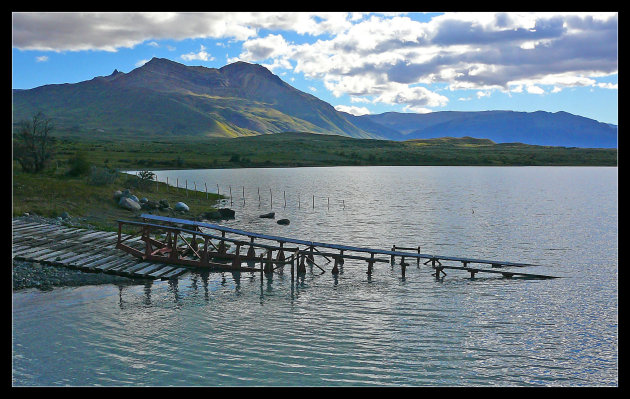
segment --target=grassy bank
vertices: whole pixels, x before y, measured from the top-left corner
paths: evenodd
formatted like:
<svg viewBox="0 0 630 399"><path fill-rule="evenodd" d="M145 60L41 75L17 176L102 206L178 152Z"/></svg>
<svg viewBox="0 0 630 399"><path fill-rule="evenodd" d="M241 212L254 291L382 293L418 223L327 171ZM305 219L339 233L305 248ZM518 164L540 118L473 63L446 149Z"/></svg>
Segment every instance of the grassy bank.
<svg viewBox="0 0 630 399"><path fill-rule="evenodd" d="M32 174L22 172L19 167L14 167L13 176L13 216L20 216L26 213L52 218L61 216L65 211L80 225L90 226L100 230L117 231L117 219L132 220L142 213L147 213L143 210L134 212L119 207L113 197L114 191L128 189L139 198L145 197L152 200L166 199L172 207L180 200L189 206L190 211L187 218L195 217L202 213L216 209L218 196L214 194L197 193L189 191L187 196L184 189L177 190L162 183L153 182L145 186L140 185L137 177L119 173L114 182L103 185L90 185L86 176L72 177L66 175L66 168L57 168L54 162L52 166L40 173ZM152 213L166 216L173 215L173 211L167 210L163 211L156 210Z"/></svg>
<svg viewBox="0 0 630 399"><path fill-rule="evenodd" d="M146 140L61 137L57 145L57 160L62 163L77 151L88 152L92 161L97 165L123 169L187 169L210 168L275 167L371 165L446 165L465 166L469 165L498 166L617 166L617 150L538 146L515 143L509 144L496 144L489 140L469 138L450 138L406 141L402 142L348 138L339 136L302 133L281 133L279 134L237 138L157 137Z"/></svg>
<svg viewBox="0 0 630 399"><path fill-rule="evenodd" d="M13 181L13 216L19 216L26 212L46 217L56 217L65 212L98 229L116 230L116 219L134 218L134 213L118 207L112 196L116 190L130 189L138 198L146 197L152 200L166 199L172 205L183 200L190 208L192 218L216 207L217 194L199 193L186 195L185 189L176 190L163 183L140 185L136 177L118 173L115 182L102 185L90 185L86 176L68 177L69 160L79 152L87 154L91 164L101 168L146 170L169 169L320 166L371 165L470 165L503 166L510 165L617 166L617 150L534 146L521 144L497 144L488 140L469 138L449 138L400 142L376 140L355 139L337 136L302 133L283 133L279 134L229 139L180 137L156 137L141 141L122 138L110 138L57 136L54 159L43 172L32 174L22 172L20 167L14 160ZM158 214L169 215L173 212L167 210Z"/></svg>

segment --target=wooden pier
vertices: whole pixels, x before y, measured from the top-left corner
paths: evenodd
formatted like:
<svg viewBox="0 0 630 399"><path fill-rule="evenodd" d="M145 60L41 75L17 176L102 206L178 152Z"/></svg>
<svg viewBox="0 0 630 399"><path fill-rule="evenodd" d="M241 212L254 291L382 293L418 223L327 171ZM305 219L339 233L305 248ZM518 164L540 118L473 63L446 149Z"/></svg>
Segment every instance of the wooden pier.
<svg viewBox="0 0 630 399"><path fill-rule="evenodd" d="M135 278L154 279L173 279L182 277L192 271L225 271L258 273L262 276L277 271L282 273L285 266L291 266L291 277L305 274L307 265L324 273L328 266L332 275L337 275L346 260L358 260L366 262L366 273L371 276L377 263L398 264L403 278L409 265L405 260L414 259L417 266L428 265L434 270L433 276L439 279L446 275L444 269L465 271L473 278L480 273L499 275L505 278L517 277L543 279L556 278L548 275L520 272L513 268L538 266L531 264L445 256L421 253L420 247L410 248L395 246L388 250L315 242L249 232L219 225L188 220L143 214L142 221L119 220L118 232L104 232L14 219L12 223L13 228L12 249L14 259L68 267L89 272L99 272ZM138 229L135 234L122 234L122 228L126 225Z"/></svg>
<svg viewBox="0 0 630 399"><path fill-rule="evenodd" d="M99 272L135 278L152 279L168 279L179 278L190 272L188 268L163 264L130 257L115 248L120 236L115 232L104 232L63 226L59 225L30 222L18 219L13 219L12 224L13 235L12 240L12 254L14 259L67 267L88 272ZM144 244L139 237L122 236L128 246L136 248L143 248Z"/></svg>
<svg viewBox="0 0 630 399"><path fill-rule="evenodd" d="M291 265L291 276L306 273L306 264L317 267L323 273L327 270L315 261L315 256L322 265L321 259L333 264L331 274L337 274L345 259L362 260L367 263L367 274L372 275L376 262L395 264L396 258L400 259L401 273L404 278L407 265L405 259L416 259L417 267L422 259L425 265L430 264L435 271L433 275L438 279L446 275L444 269L460 270L468 272L471 278L480 273L498 274L506 278L518 277L543 279L556 278L553 276L516 271L512 268L530 267L539 266L532 264L447 256L421 253L419 246L415 252L402 252L411 248L394 247L390 250L385 250L317 242L255 233L214 224L174 218L143 214L142 221L131 221L119 220L118 238L116 247L143 260L205 270L226 270L251 272L270 273L287 265ZM124 237L121 232L124 225L133 226L139 230L135 235ZM126 244L132 237L139 238L144 244L143 249ZM230 253L227 249L228 245L235 249ZM455 264L446 264L442 262L454 262ZM469 264L482 265L473 267Z"/></svg>

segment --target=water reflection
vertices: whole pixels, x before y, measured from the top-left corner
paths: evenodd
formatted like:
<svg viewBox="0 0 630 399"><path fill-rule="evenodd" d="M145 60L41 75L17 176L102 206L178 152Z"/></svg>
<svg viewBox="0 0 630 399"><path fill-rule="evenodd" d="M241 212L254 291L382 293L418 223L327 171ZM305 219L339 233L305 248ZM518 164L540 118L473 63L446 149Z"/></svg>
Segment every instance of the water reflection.
<svg viewBox="0 0 630 399"><path fill-rule="evenodd" d="M274 208L279 216L291 218L291 225L282 228L262 218L250 198L228 225L262 233L388 249L394 243L422 243L427 253L509 260L544 259L552 271L566 274L572 278L552 280L513 280L478 276L471 281L464 271L451 271L448 277L436 279L430 266L408 269L404 281L398 265L379 264L366 280L366 262L349 261L331 279L312 264L304 274L243 274L210 272L145 285L66 288L45 292L13 293L13 380L16 385L196 385L204 386L431 385L616 385L618 380L617 242L616 186L603 169L575 168L534 169L524 168L419 168L415 169L345 168L337 169L231 171L232 181L268 173L270 183L310 185L312 181L355 201L347 204L345 215L333 210ZM575 248L571 251L541 250L547 248ZM318 264L329 270L333 266L317 259Z"/></svg>

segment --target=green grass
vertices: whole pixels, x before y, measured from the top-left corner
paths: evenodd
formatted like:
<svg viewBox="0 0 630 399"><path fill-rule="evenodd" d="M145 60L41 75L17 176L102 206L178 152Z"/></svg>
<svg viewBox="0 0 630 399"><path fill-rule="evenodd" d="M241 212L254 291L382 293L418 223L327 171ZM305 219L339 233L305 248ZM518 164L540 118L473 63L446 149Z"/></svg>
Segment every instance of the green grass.
<svg viewBox="0 0 630 399"><path fill-rule="evenodd" d="M182 201L187 204L191 210L187 217L195 217L204 212L216 209L218 195L209 193L207 199L205 193L193 192L189 190L187 195L184 189L178 190L163 183L153 183L143 188L136 188L134 182L137 178L121 173L114 183L102 186L88 185L86 177L69 177L65 175L66 168L56 168L52 166L38 174L23 173L17 166L13 172L13 216L21 216L26 212L46 217L54 217L59 216L65 211L72 217L86 218L85 222L100 230L117 231L117 219L134 220L138 214L148 212L143 210L134 213L118 207L113 195L116 190L130 189L132 193L139 198L146 197L153 200L167 199L172 208L176 202ZM152 211L157 214L168 216L169 211Z"/></svg>
<svg viewBox="0 0 630 399"><path fill-rule="evenodd" d="M127 137L112 139L94 137L90 138L60 135L55 145L55 155L47 170L38 174L23 173L17 162L13 161L13 215L18 216L27 212L53 218L65 211L73 216L86 218L86 222L100 229L113 230L117 228L116 220L133 218L134 214L118 207L112 196L115 190L129 188L139 198L146 197L154 200L167 199L172 206L181 200L191 208L191 218L216 207L217 195L200 193L186 195L185 189L176 190L161 183L153 183L142 189L134 188L134 178L121 173L114 183L103 186L88 185L86 177L70 177L66 175L69 160L79 151L86 152L92 165L123 170L195 169L208 168L277 167L367 165L457 165L516 166L539 165L584 166L617 166L617 150L535 146L515 143L509 144L497 144L488 140L469 138L446 138L400 142L350 138L339 136L302 133L281 133L272 135L232 138L166 137L158 136L137 140Z"/></svg>
<svg viewBox="0 0 630 399"><path fill-rule="evenodd" d="M398 142L392 141L348 138L340 136L303 133L280 133L278 134L231 138L172 137L154 136L139 141L127 138L111 139L61 137L57 146L57 161L63 163L78 150L87 151L96 165L122 169L184 169L207 168L270 167L373 165L449 165L526 166L530 165L595 166L617 166L617 150L538 146L515 143L511 144L497 144L488 140L469 138L446 138Z"/></svg>

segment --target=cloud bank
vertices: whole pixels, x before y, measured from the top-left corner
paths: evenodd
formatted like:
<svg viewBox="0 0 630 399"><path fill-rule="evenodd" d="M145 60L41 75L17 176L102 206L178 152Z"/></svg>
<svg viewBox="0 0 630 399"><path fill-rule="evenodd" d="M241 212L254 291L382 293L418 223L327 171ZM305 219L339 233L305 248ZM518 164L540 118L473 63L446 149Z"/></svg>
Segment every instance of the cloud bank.
<svg viewBox="0 0 630 399"><path fill-rule="evenodd" d="M289 70L320 81L335 96L349 95L355 101L405 105L406 111L423 112L446 105L449 99L438 92L437 85L443 90L472 90L485 93L494 90L509 92L538 94L555 93L569 87L588 86L617 90L617 85L596 83L594 78L616 74L618 69L618 13L448 13L424 20L407 14L319 13L236 13L13 13L13 47L26 50L71 51L95 50L114 51L147 42L151 45L162 38L178 40L200 38L224 39L239 42L243 47L237 59L262 64L273 70ZM202 44L199 52L181 55L184 60L212 60ZM287 32L303 36L298 43L291 41ZM357 112L357 107L347 109Z"/></svg>

